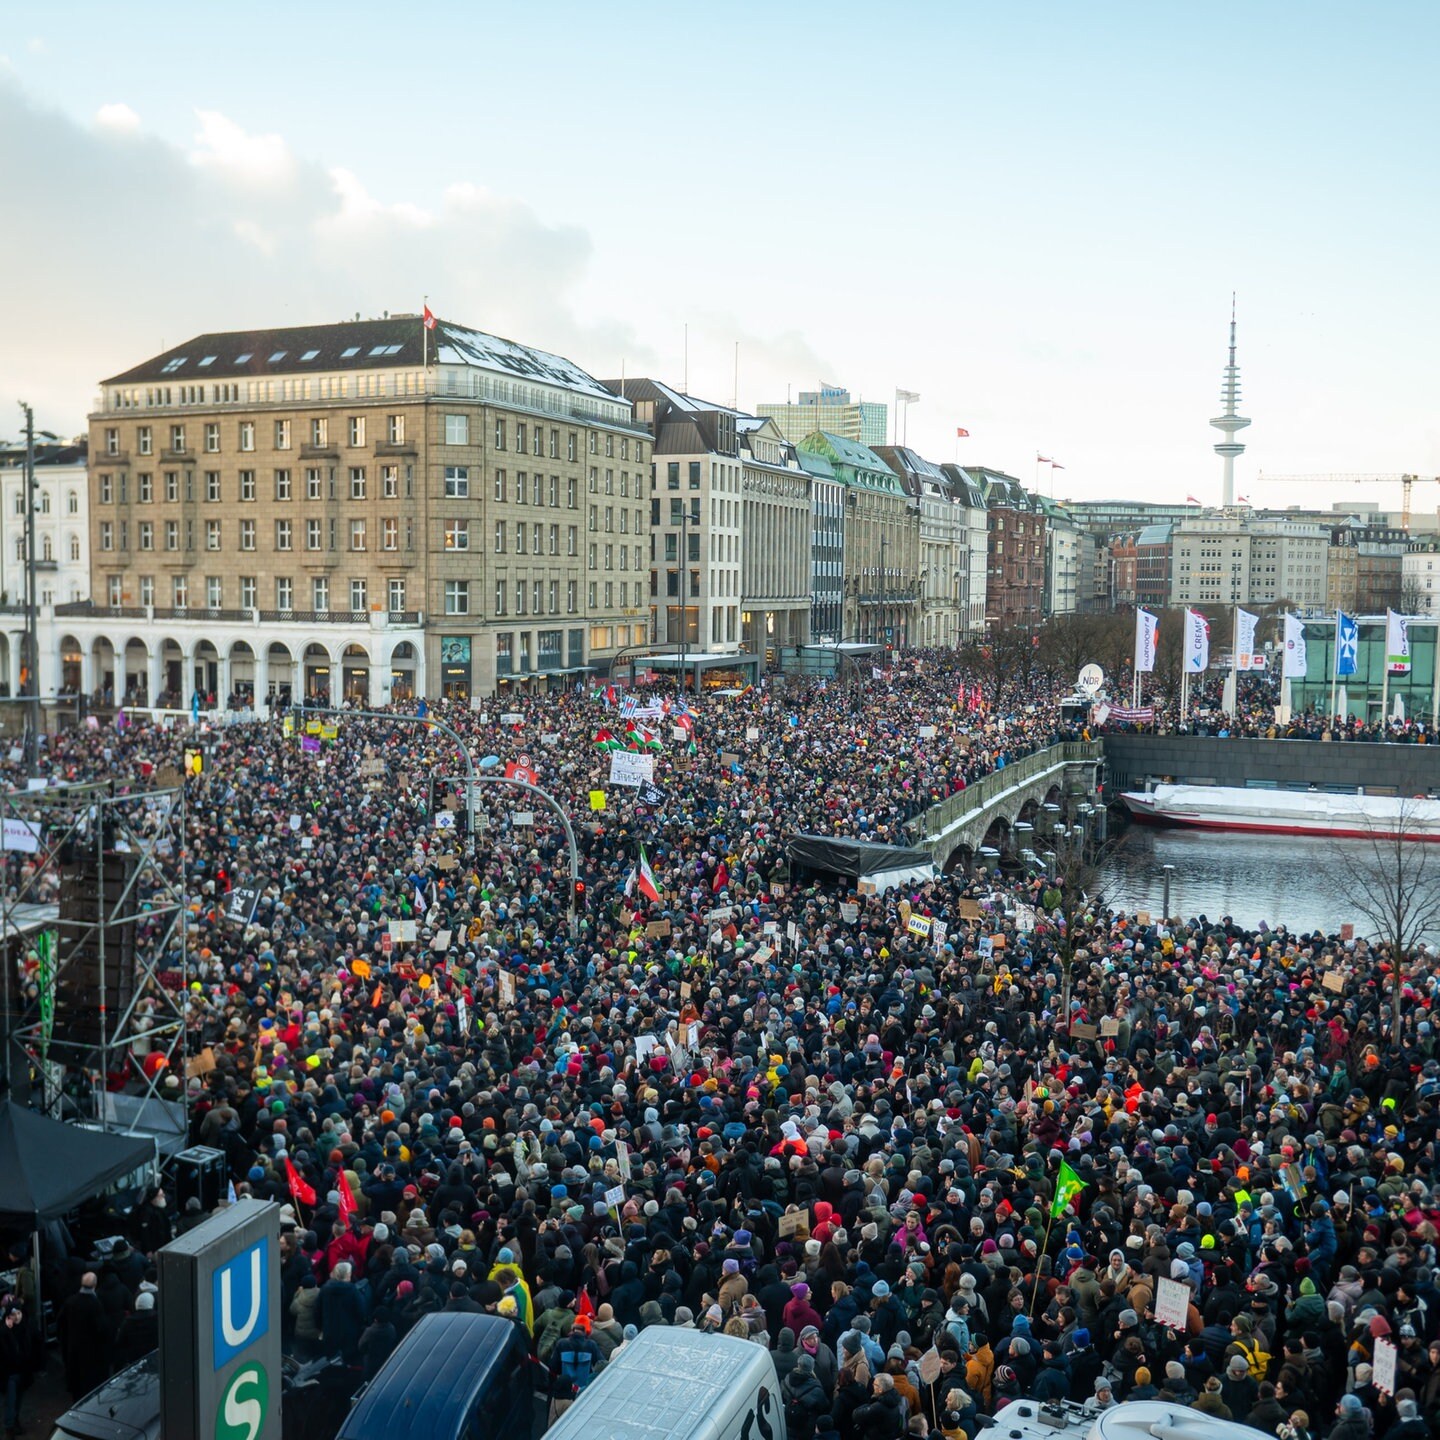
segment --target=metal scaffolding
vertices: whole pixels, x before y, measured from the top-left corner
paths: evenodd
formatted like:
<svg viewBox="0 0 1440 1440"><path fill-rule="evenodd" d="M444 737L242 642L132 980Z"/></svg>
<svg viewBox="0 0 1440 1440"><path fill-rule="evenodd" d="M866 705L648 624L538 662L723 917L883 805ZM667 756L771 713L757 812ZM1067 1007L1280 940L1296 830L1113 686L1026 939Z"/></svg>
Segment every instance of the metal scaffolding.
<svg viewBox="0 0 1440 1440"><path fill-rule="evenodd" d="M186 937L185 794L182 778L173 769L160 774L155 788L116 795L113 780L0 791L0 811L5 833L5 878L0 890L0 935L4 936L3 1039L8 1071L25 1062L41 1091L41 1110L59 1116L68 1098L77 1118L108 1130L144 1134L178 1127L183 1138L187 1044L185 1018ZM57 992L71 952L88 950L100 999L89 1037L66 1036L68 1016L56 1015ZM64 869L84 866L98 879L98 894L82 915L60 915L54 905L36 908L53 891L58 898ZM29 978L22 978L16 961L47 928L51 938L39 946L46 953ZM117 966L134 966L129 986L117 987ZM179 1097L162 1094L166 1076L179 1076ZM114 1014L105 1002L116 987L124 998ZM123 927L133 927L133 952L127 955ZM106 875L122 879L107 897ZM178 1122L165 1117L178 1098Z"/></svg>

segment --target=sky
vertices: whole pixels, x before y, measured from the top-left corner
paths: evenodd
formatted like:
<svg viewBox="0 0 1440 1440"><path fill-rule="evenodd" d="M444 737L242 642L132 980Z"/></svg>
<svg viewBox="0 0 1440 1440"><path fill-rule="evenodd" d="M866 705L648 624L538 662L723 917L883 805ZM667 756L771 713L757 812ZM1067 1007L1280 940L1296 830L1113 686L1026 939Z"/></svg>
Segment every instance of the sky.
<svg viewBox="0 0 1440 1440"><path fill-rule="evenodd" d="M17 398L33 402L42 428L80 434L100 380L195 334L419 309L567 355L598 376L650 374L745 409L827 381L880 402L912 389L905 438L932 460L991 465L1060 496L1219 501L1221 461L1211 452L1233 291L1237 298L1247 452L1237 463L1237 491L1259 505L1399 500L1399 486L1266 482L1267 475L1440 473L1440 272L1432 258L1440 220L1433 57L1440 42L1440 7L1427 3L1027 3L631 4L201 4L7 1L0 38L0 276L0 438L15 438ZM1440 506L1439 484L1416 487L1416 509Z"/></svg>

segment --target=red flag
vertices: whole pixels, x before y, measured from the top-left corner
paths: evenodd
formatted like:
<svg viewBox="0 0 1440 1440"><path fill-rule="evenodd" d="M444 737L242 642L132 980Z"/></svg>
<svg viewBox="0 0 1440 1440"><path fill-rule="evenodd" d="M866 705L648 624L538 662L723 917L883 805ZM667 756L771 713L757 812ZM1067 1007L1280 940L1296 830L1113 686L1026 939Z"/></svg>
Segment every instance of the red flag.
<svg viewBox="0 0 1440 1440"><path fill-rule="evenodd" d="M956 434L957 438L970 438L970 432L966 429L957 427Z"/></svg>
<svg viewBox="0 0 1440 1440"><path fill-rule="evenodd" d="M1187 503L1192 503L1198 505L1204 503L1193 496L1187 495L1186 500Z"/></svg>
<svg viewBox="0 0 1440 1440"><path fill-rule="evenodd" d="M575 1311L577 1319L583 1316L588 1316L593 1320L595 1308L586 1289L582 1288L577 1300Z"/></svg>
<svg viewBox="0 0 1440 1440"><path fill-rule="evenodd" d="M436 326L436 318L427 303L423 310L423 323L425 328L433 330Z"/></svg>
<svg viewBox="0 0 1440 1440"><path fill-rule="evenodd" d="M347 1172L343 1168L338 1173L337 1184L338 1200L337 1209L339 1222L348 1229L352 1218L357 1212L356 1202L351 1192Z"/></svg>
<svg viewBox="0 0 1440 1440"><path fill-rule="evenodd" d="M1066 467L1058 462L1050 461L1052 470L1057 469L1064 469Z"/></svg>
<svg viewBox="0 0 1440 1440"><path fill-rule="evenodd" d="M712 881L712 891L716 893L726 888L729 883L728 871L722 858L720 862Z"/></svg>
<svg viewBox="0 0 1440 1440"><path fill-rule="evenodd" d="M1053 464L1053 461L1048 457L1044 457L1037 452L1036 459L1036 464Z"/></svg>
<svg viewBox="0 0 1440 1440"><path fill-rule="evenodd" d="M378 983L373 992L371 1000L372 1008L379 1008L382 998L382 987Z"/></svg>
<svg viewBox="0 0 1440 1440"><path fill-rule="evenodd" d="M295 1202L314 1207L316 1200L315 1190L303 1178L296 1169L288 1156L284 1160L289 1193Z"/></svg>

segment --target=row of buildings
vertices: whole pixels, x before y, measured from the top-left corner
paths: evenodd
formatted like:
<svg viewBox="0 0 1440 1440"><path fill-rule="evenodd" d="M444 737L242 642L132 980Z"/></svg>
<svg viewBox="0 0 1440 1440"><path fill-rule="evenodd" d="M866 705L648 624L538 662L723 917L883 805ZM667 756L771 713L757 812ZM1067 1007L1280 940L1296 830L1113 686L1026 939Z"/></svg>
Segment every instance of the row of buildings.
<svg viewBox="0 0 1440 1440"><path fill-rule="evenodd" d="M933 463L905 445L886 444L886 407L831 386L747 413L646 378L599 380L568 359L441 320L396 314L369 321L198 336L104 381L84 439L39 447L35 486L39 693L47 699L187 707L197 692L218 705L310 697L380 705L416 696L465 698L582 682L640 651L653 669L684 670L693 684L742 683L835 646L957 646L989 629L1038 626L1051 617L1136 605L1286 603L1303 611L1428 611L1437 552L1378 519L1120 502L1060 503L989 467ZM26 533L22 454L0 451L0 693L23 694Z"/></svg>
<svg viewBox="0 0 1440 1440"><path fill-rule="evenodd" d="M1077 527L1005 474L931 463L908 447L883 444L884 410L837 390L754 415L692 397L656 379L600 380L567 359L448 322L398 314L371 321L197 336L102 382L84 443L39 448L36 471L39 692L47 700L178 707L301 698L381 705L419 695L462 698L580 682L638 651L657 669L685 669L694 684L741 683L826 645L955 646L997 624L1032 623L1077 605ZM0 454L6 525L0 580L0 690L15 697L29 681L23 640L26 556L23 454Z"/></svg>
<svg viewBox="0 0 1440 1440"><path fill-rule="evenodd" d="M1298 510L1262 511L1243 505L1211 510L1117 502L1078 502L1065 508L1086 527L1088 542L1101 551L1110 582L1101 607L1204 605L1260 607L1282 605L1303 614L1384 614L1387 608L1422 617L1435 614L1440 535L1421 526L1404 529L1399 516L1347 505L1328 512Z"/></svg>

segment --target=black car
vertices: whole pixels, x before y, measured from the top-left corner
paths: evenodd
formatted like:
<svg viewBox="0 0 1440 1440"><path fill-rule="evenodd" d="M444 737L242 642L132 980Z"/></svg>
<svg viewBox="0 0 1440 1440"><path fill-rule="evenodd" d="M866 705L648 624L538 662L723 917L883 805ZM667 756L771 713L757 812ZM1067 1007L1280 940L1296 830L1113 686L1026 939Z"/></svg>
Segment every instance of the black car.
<svg viewBox="0 0 1440 1440"><path fill-rule="evenodd" d="M50 1440L159 1440L161 1429L158 1352L154 1352L113 1376L65 1412L57 1422ZM360 1377L335 1361L321 1360L302 1365L286 1356L282 1369L282 1432L285 1440L333 1440L348 1410Z"/></svg>

